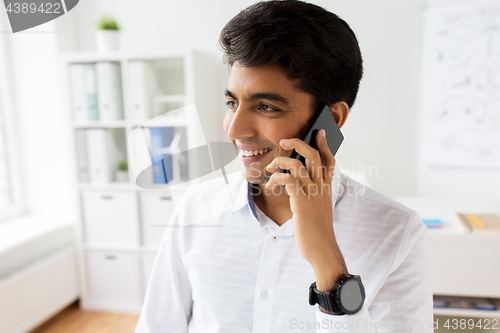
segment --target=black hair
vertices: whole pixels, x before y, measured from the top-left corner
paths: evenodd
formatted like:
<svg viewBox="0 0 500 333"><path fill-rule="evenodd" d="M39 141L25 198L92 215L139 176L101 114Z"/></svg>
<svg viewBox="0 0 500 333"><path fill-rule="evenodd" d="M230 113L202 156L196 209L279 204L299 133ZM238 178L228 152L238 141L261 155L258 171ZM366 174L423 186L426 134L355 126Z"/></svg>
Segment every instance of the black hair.
<svg viewBox="0 0 500 333"><path fill-rule="evenodd" d="M278 63L284 67L289 78L298 82L297 88L313 96L315 106L319 103L330 105L343 100L351 108L355 100L363 72L361 52L355 35L346 22L334 14L317 5L295 0L273 0L259 2L243 10L229 21L221 32L219 41L224 53L224 61L231 66L236 62L240 65L249 67L269 65Z"/></svg>

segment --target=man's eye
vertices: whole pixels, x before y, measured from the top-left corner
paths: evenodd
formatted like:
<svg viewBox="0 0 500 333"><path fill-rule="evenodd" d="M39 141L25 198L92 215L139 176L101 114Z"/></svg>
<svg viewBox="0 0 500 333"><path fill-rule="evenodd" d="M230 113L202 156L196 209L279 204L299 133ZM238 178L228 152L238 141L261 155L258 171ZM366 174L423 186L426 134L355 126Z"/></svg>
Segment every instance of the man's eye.
<svg viewBox="0 0 500 333"><path fill-rule="evenodd" d="M226 100L226 105L229 109L233 109L236 105L235 101L229 100L227 102Z"/></svg>
<svg viewBox="0 0 500 333"><path fill-rule="evenodd" d="M258 107L261 109L267 112L270 112L279 111L278 109L271 106L267 104L262 104Z"/></svg>

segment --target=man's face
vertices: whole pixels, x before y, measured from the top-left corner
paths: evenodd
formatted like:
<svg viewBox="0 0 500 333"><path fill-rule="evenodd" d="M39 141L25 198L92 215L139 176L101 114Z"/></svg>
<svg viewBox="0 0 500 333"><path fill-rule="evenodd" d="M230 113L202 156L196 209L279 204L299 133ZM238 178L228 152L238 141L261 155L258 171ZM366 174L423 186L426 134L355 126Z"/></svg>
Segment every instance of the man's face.
<svg viewBox="0 0 500 333"><path fill-rule="evenodd" d="M279 65L273 65L253 67L240 66L236 63L232 68L226 93L228 109L223 125L228 137L240 147L239 157L242 175L249 183L266 184L271 175L265 168L276 156L289 156L292 151L283 149L279 144L279 140L299 137L312 115L312 96L296 88L293 81L289 80L284 69Z"/></svg>

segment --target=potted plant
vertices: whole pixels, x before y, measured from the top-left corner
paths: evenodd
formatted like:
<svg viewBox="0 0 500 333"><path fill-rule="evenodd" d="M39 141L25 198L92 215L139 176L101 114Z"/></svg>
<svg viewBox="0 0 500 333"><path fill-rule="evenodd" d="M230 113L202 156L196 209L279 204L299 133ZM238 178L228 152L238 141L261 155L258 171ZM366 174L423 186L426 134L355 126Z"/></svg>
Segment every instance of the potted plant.
<svg viewBox="0 0 500 333"><path fill-rule="evenodd" d="M114 19L107 15L103 15L96 23L97 29L96 34L96 38L97 50L100 52L114 51L119 49L119 39L120 27Z"/></svg>
<svg viewBox="0 0 500 333"><path fill-rule="evenodd" d="M115 174L115 178L117 182L128 182L128 165L126 160L120 160L118 164L118 169L117 169Z"/></svg>

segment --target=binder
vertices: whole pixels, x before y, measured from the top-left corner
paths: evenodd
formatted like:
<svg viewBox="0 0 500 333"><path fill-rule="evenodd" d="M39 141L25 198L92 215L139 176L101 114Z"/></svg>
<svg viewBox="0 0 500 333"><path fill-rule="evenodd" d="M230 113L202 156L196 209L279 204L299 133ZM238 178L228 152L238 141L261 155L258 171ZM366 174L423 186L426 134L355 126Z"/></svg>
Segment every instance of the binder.
<svg viewBox="0 0 500 333"><path fill-rule="evenodd" d="M83 122L88 120L86 108L85 87L85 76L84 65L79 64L75 64L70 66L70 77L72 96L72 103L74 119L77 122Z"/></svg>
<svg viewBox="0 0 500 333"><path fill-rule="evenodd" d="M124 119L123 104L122 85L120 64L115 62L100 62L95 64L97 80L98 105L100 120L107 121L122 119Z"/></svg>
<svg viewBox="0 0 500 333"><path fill-rule="evenodd" d="M99 119L98 108L98 102L96 85L96 81L95 64L86 64L85 67L86 96L86 101L88 120L95 121Z"/></svg>
<svg viewBox="0 0 500 333"><path fill-rule="evenodd" d="M78 175L80 183L89 183L89 176L87 159L86 144L85 130L77 129L75 132L76 140L75 138L76 144L76 149L78 168Z"/></svg>
<svg viewBox="0 0 500 333"><path fill-rule="evenodd" d="M173 179L172 159L166 158L171 155L163 153L164 148L168 148L174 136L174 128L170 127L160 128L151 127L150 130L150 135L151 149L154 163L153 164L153 184L165 184Z"/></svg>
<svg viewBox="0 0 500 333"><path fill-rule="evenodd" d="M87 153L89 177L91 183L108 183L112 181L113 167L109 158L110 152L111 133L105 129L101 128L94 128L92 129L87 129L86 133Z"/></svg>
<svg viewBox="0 0 500 333"><path fill-rule="evenodd" d="M91 120L98 120L97 97L94 64L75 64L70 66L70 80L72 95L72 101L74 118L75 122L83 122Z"/></svg>
<svg viewBox="0 0 500 333"><path fill-rule="evenodd" d="M135 121L144 121L149 119L153 116L152 107L152 101L155 95L159 95L161 90L158 85L152 69L145 61L131 61L128 66L130 81L130 94L132 109L132 119Z"/></svg>

